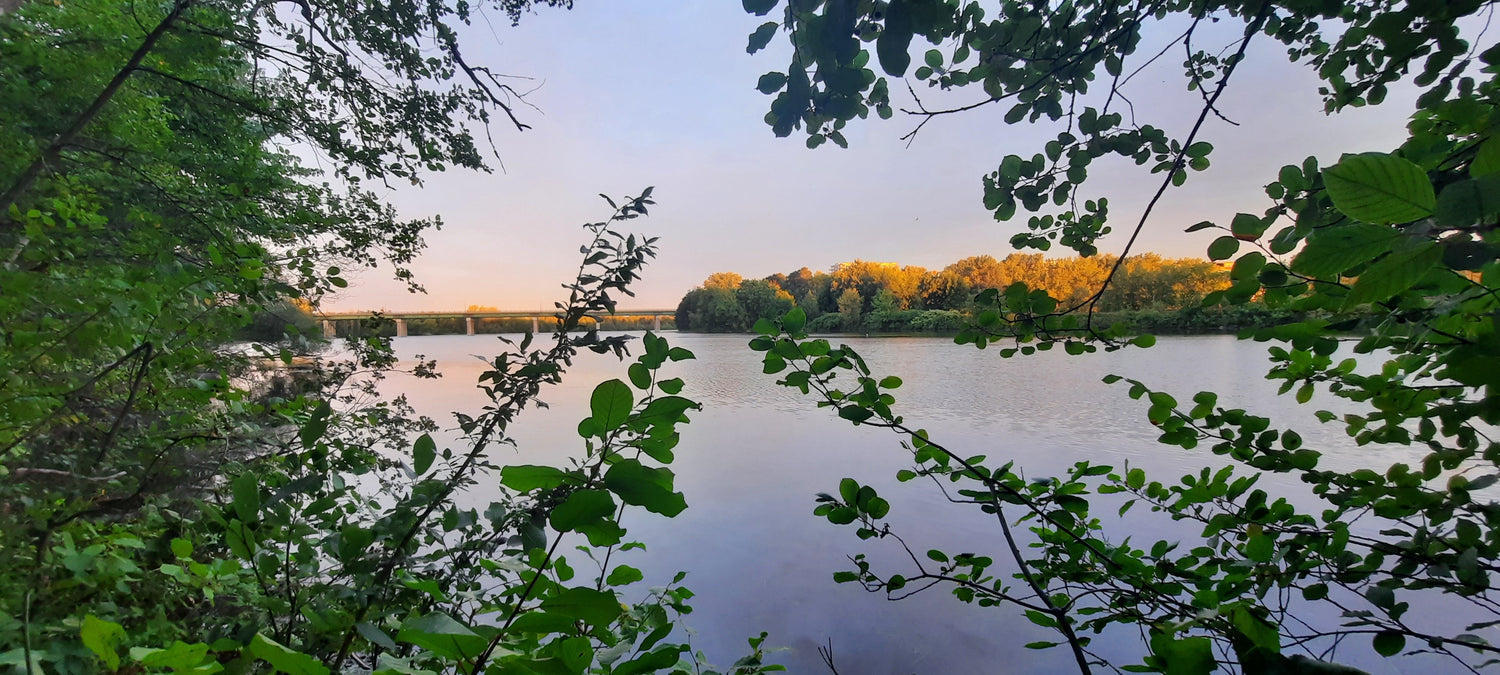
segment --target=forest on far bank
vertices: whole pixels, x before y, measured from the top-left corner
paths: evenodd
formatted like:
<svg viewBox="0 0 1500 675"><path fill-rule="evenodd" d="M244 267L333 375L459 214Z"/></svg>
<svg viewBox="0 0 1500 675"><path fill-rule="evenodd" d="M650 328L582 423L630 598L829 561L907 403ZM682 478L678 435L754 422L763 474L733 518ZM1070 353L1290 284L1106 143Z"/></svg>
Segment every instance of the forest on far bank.
<svg viewBox="0 0 1500 675"><path fill-rule="evenodd" d="M987 289L1004 289L1016 283L1047 291L1063 308L1083 304L1099 288L1119 259L1112 255L1048 258L1039 253L1013 253L999 260L990 255L969 256L939 270L895 263L858 260L837 264L827 273L805 267L790 273L777 273L761 279L746 279L734 272L716 272L682 298L675 312L678 330L706 332L748 332L759 318L774 319L799 306L808 316L810 332L957 332L964 327L977 295ZM1126 259L1094 308L1109 322L1119 321L1147 331L1188 333L1213 332L1278 322L1285 318L1257 304L1226 309L1201 309L1205 298L1232 285L1228 269L1202 258L1170 258L1149 252Z"/></svg>

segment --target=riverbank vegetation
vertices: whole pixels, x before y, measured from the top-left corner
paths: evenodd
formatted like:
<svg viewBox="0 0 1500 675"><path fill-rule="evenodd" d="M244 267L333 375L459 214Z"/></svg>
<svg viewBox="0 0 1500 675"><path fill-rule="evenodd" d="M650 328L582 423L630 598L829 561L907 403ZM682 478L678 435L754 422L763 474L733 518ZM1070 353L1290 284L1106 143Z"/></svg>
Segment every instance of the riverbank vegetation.
<svg viewBox="0 0 1500 675"><path fill-rule="evenodd" d="M789 274L779 273L760 279L744 279L729 271L713 274L701 286L686 293L676 311L678 330L706 332L748 332L758 320L776 318L797 306L808 316L808 330L815 333L857 332L932 333L956 334L971 322L979 294L1017 284L1044 289L1063 302L1076 303L1087 298L1103 285L1118 259L1108 255L1048 259L1039 253L1014 253L1000 260L988 255L970 256L937 271L885 262L856 261L837 264L829 273L802 268ZM1123 328L1168 333L1227 332L1288 321L1287 314L1250 306L1238 308L1201 307L1206 296L1231 287L1229 270L1204 259L1169 259L1153 254L1142 254L1125 259L1095 306L1102 325L1121 324Z"/></svg>

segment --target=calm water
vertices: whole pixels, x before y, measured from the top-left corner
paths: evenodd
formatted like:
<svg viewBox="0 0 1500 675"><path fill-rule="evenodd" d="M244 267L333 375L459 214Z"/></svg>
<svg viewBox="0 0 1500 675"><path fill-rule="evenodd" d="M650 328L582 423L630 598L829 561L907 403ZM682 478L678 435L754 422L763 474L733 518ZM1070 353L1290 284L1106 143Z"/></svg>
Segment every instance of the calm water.
<svg viewBox="0 0 1500 675"><path fill-rule="evenodd" d="M647 583L667 581L676 570L687 570L696 611L688 617L693 645L723 665L744 654L746 637L768 630L771 643L788 649L774 657L794 672L826 674L815 649L831 640L838 668L845 674L1064 673L1073 667L1066 650L1031 651L1021 645L1056 636L1025 621L1013 607L985 608L962 604L939 587L898 603L831 580L832 572L850 568L846 556L866 551L880 571L906 573L895 543L861 542L850 527L837 527L811 515L815 492L834 492L845 475L874 486L893 504L889 522L918 552L931 548L987 554L997 560L996 574L1011 574L991 517L945 502L928 482L897 483L893 474L911 462L890 432L851 426L760 372L758 355L746 349L747 336L665 334L673 344L693 350L698 359L667 366L688 383L682 394L705 404L683 429L674 469L691 508L671 521L642 511L626 515L630 537L648 545L622 561L647 570ZM1008 360L940 338L847 338L878 374L897 374L906 382L897 392L899 412L960 454L1015 460L1029 478L1058 473L1077 460L1144 467L1155 480L1172 480L1188 468L1223 465L1212 453L1162 446L1145 418L1146 404L1128 399L1125 384L1105 385L1099 380L1110 372L1131 377L1186 401L1198 390L1216 390L1221 404L1271 416L1279 427L1296 427L1309 446L1325 451L1325 468L1385 467L1412 455L1351 447L1338 425L1320 425L1311 414L1319 407L1338 411L1340 402L1322 394L1309 407L1275 395L1275 383L1266 381L1266 346L1215 337L1163 338L1153 349L1069 357L1057 351ZM625 377L625 363L590 354L582 358L561 386L543 393L549 409L529 410L513 428L520 449L496 449L498 463L559 463L582 450L574 426L588 414L587 397L598 381ZM472 385L484 365L472 355L491 355L502 347L492 336L430 336L397 339L395 346L403 358L418 354L438 360L441 380L394 379L386 387L407 393L419 411L451 426L451 410L477 410L486 400ZM1340 652L1340 658L1379 672L1432 671L1435 664L1367 659L1363 644ZM1130 659L1140 648L1137 634L1102 637L1095 645L1106 655ZM1137 543L1175 535L1169 526L1146 518L1127 527ZM1262 479L1261 487L1305 495L1298 483ZM572 560L583 576L588 561Z"/></svg>

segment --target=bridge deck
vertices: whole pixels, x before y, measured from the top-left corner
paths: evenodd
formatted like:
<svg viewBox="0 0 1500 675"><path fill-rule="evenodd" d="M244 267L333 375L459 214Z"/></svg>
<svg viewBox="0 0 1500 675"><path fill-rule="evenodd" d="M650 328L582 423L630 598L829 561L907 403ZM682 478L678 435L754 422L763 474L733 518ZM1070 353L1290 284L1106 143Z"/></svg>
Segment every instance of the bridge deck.
<svg viewBox="0 0 1500 675"><path fill-rule="evenodd" d="M534 317L545 318L554 316L555 311L495 311L453 312L382 312L378 314L383 318L408 320L417 319L506 318L530 318ZM675 314L676 309L619 310L611 314L602 314L598 317L643 317L670 316ZM376 312L330 312L317 315L317 318L325 320L355 320L372 318Z"/></svg>

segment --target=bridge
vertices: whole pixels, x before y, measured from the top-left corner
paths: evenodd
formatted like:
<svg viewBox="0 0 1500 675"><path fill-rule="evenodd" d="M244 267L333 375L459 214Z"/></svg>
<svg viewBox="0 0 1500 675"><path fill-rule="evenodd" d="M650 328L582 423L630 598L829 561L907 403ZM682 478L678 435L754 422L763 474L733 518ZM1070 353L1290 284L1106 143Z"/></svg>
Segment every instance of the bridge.
<svg viewBox="0 0 1500 675"><path fill-rule="evenodd" d="M352 312L330 312L320 314L324 336L330 339L336 337L335 321L346 320L365 320L377 317L394 321L398 338L408 336L407 321L418 319L465 319L467 335L476 335L476 320L488 318L530 318L533 333L539 333L541 318L551 318L555 314L539 311L481 311L387 312L356 311ZM641 310L618 310L606 316L615 318L652 317L654 331L660 331L662 316L675 316L675 309L645 309Z"/></svg>

